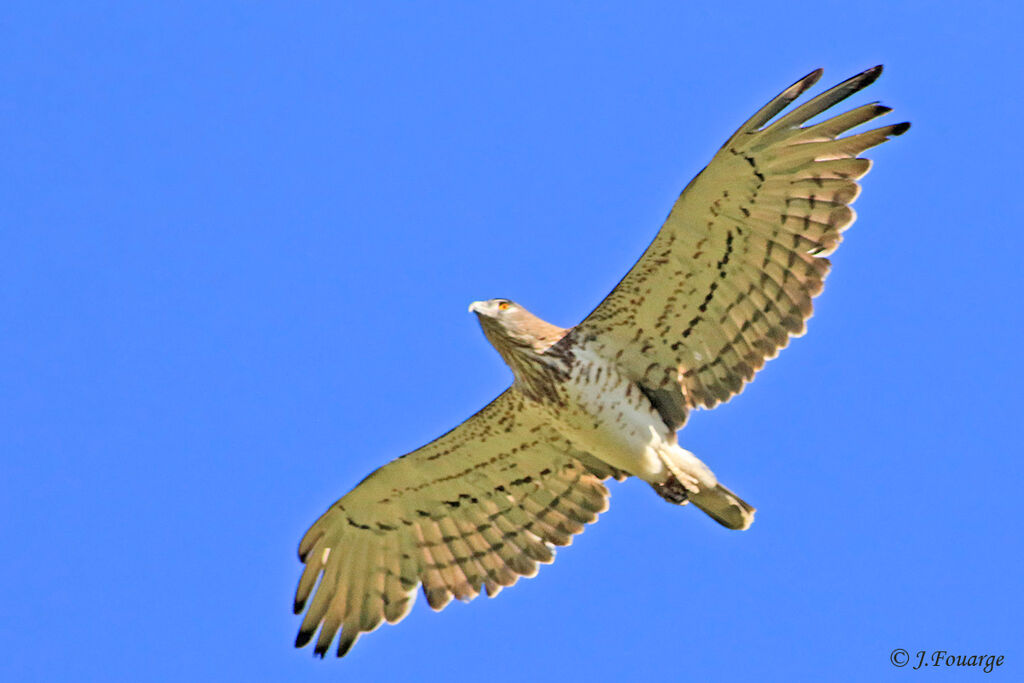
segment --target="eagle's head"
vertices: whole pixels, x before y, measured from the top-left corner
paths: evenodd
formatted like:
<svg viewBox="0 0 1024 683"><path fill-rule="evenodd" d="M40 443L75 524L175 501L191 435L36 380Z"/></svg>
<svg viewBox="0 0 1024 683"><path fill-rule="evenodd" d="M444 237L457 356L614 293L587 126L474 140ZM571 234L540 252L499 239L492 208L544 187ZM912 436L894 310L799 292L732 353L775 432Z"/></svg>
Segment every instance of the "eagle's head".
<svg viewBox="0 0 1024 683"><path fill-rule="evenodd" d="M487 338L504 358L517 349L542 353L563 337L567 330L548 323L534 315L520 305L508 299L498 298L485 301L474 301L469 307L469 311L475 313Z"/></svg>

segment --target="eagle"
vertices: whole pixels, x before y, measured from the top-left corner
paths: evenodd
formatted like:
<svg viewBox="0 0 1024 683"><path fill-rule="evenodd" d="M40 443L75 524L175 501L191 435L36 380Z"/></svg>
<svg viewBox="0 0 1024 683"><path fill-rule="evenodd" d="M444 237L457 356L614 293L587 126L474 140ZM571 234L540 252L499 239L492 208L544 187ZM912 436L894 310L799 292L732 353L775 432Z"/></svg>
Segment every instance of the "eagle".
<svg viewBox="0 0 1024 683"><path fill-rule="evenodd" d="M883 69L877 65L793 108L788 106L820 79L818 68L780 93L739 128L683 191L651 244L610 294L579 324L568 330L544 321L516 302L500 298L470 304L486 337L512 371L514 382L486 407L438 439L377 469L333 505L308 530L297 549L304 566L295 595L294 613L303 614L295 647L315 641L314 654L324 656L337 636L337 656L345 656L360 635L407 616L420 586L430 607L440 611L454 598L467 602L483 592L492 597L554 559L554 546L565 546L608 507L607 478L639 477L670 504L695 506L727 529L748 529L756 509L721 483L705 462L679 445L677 435L691 410L728 401L794 336L801 336L830 266L828 257L856 216L850 207L872 162L859 155L910 128L907 122L842 135L892 110L875 101L811 124L807 122L874 82Z"/></svg>

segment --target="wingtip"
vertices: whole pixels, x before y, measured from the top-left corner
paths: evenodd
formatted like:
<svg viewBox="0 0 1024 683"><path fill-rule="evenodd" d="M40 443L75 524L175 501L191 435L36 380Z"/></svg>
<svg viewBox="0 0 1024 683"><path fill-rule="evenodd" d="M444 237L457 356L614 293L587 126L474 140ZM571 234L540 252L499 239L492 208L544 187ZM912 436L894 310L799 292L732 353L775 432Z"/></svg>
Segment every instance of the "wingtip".
<svg viewBox="0 0 1024 683"><path fill-rule="evenodd" d="M307 645L310 641L312 639L313 631L306 631L300 630L296 636L295 645L296 648L301 648Z"/></svg>
<svg viewBox="0 0 1024 683"><path fill-rule="evenodd" d="M360 633L356 632L351 636L344 632L339 639L336 655L338 658L342 658L349 652L356 641Z"/></svg>
<svg viewBox="0 0 1024 683"><path fill-rule="evenodd" d="M820 80L824 73L824 69L819 67L815 69L802 78L798 80L796 85L801 86L801 91L804 91L812 87Z"/></svg>
<svg viewBox="0 0 1024 683"><path fill-rule="evenodd" d="M911 122L902 122L893 126L891 134L893 136L898 136L902 135L909 130L911 126Z"/></svg>
<svg viewBox="0 0 1024 683"><path fill-rule="evenodd" d="M862 87L866 87L879 78L883 71L883 65L879 64L862 72L857 78L861 79Z"/></svg>

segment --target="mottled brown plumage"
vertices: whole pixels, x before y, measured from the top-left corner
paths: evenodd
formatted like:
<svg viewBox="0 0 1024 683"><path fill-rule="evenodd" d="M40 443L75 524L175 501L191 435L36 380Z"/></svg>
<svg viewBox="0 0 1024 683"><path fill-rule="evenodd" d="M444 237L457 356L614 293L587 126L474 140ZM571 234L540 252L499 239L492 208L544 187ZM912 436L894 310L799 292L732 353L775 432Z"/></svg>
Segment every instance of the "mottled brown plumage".
<svg viewBox="0 0 1024 683"><path fill-rule="evenodd" d="M909 124L897 124L843 137L837 136L890 111L870 103L809 126L806 122L873 82L882 70L877 66L778 116L822 75L817 70L781 93L739 129L681 195L649 248L611 293L585 320L570 331L545 322L510 300L498 299L471 304L487 337L514 373L513 385L480 412L435 441L378 469L324 513L302 539L298 553L305 566L296 594L295 613L305 612L296 646L316 640L314 651L322 656L337 636L337 653L344 656L360 634L403 619L420 584L432 609L442 609L451 599L470 600L483 591L491 596L553 559L553 546L565 545L608 506L604 479L637 475L668 501L678 504L692 503L728 529L745 529L753 522L754 509L724 486L701 460L678 445L676 433L693 407L713 407L735 395L792 336L802 334L831 263L827 259L854 218L851 204L871 163L857 155L906 130Z"/></svg>

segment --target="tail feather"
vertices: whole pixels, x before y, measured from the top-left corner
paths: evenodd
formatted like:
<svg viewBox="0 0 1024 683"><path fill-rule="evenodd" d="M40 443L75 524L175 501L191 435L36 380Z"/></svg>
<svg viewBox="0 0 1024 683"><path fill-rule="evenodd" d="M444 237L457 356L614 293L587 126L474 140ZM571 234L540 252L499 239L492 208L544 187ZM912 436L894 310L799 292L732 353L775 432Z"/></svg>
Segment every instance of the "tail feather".
<svg viewBox="0 0 1024 683"><path fill-rule="evenodd" d="M713 519L729 529L742 530L749 528L753 521L756 509L747 503L723 485L719 484L716 487L689 494L689 500Z"/></svg>
<svg viewBox="0 0 1024 683"><path fill-rule="evenodd" d="M674 443L658 449L658 454L670 474L664 482L651 484L656 492L670 502L681 505L690 501L713 519L729 529L744 530L750 527L756 510L719 482L713 472L697 456Z"/></svg>

